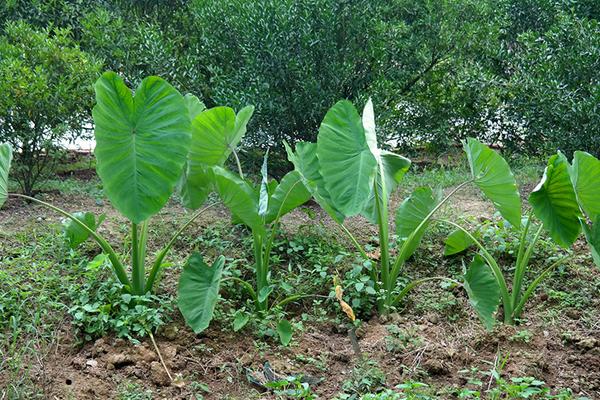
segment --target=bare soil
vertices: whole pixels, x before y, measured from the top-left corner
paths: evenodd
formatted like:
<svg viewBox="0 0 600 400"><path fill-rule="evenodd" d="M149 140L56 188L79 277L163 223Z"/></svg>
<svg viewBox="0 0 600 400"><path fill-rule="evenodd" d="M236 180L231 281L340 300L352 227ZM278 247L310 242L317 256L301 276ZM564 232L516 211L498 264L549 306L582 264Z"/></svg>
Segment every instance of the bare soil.
<svg viewBox="0 0 600 400"><path fill-rule="evenodd" d="M160 362L150 340L145 338L139 346L109 336L79 347L66 321L55 346L36 362L32 361L30 366L49 399L115 399L118 385L126 380L137 382L143 387L151 389L157 399L191 399L190 377L207 384L211 392L203 394L205 399L272 399L272 394L262 393L246 379L247 369L260 370L265 362L269 362L275 371L284 374L304 374L321 380L311 388L323 399L331 399L341 390L342 382L348 378L358 359L354 352L346 329L332 323L308 323L304 332L295 336L292 346L285 348L272 341L263 347L250 331L233 333L228 326L214 324L200 336L194 335L177 315L175 321L156 334L156 340L168 369L176 382L171 381ZM570 388L577 394L600 400L600 320L591 326L582 323L576 311L561 315L551 324L537 316L546 306L548 294L538 293L526 311L529 319L520 327L499 326L492 332L485 331L469 309L464 293L457 294L461 305L466 311L455 322L436 310L419 311L431 293L417 291L402 312L385 318L373 317L358 332L360 347L364 355L377 362L386 375L389 388L411 378L437 387L467 385L467 376L459 371L477 368L485 372L501 362L500 357L509 356L504 372L508 376L534 376L557 388ZM11 199L0 212L0 238L7 241L14 233L42 223L60 222L61 217L18 199ZM85 210L107 214L107 220L99 230L119 246L121 218L106 201L100 204L87 196L44 194L43 199L71 211ZM322 223L334 232L339 230L315 204L308 204L317 217L311 220L304 211L295 211L283 219L283 228L293 233L301 224ZM494 209L471 194L458 197L456 212L477 216L490 216ZM189 214L179 206L172 202L156 219L156 225L174 226ZM230 218L225 209L219 206L208 210L187 234L192 236L213 222ZM390 323L410 333L417 340L399 349L388 346ZM359 240L367 242L377 231L364 220L358 218L349 221L348 228L358 233ZM525 329L532 333L529 342L514 339L515 334ZM598 269L589 268L586 279L598 279ZM600 310L600 300L596 295L593 305ZM0 387L7 384L0 375ZM305 362L310 358L319 362Z"/></svg>

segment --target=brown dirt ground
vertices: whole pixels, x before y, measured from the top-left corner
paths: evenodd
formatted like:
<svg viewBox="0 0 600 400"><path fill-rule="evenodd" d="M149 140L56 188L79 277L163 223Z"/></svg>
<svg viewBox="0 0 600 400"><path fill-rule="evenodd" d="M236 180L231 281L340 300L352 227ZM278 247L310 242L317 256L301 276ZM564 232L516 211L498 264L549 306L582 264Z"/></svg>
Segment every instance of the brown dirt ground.
<svg viewBox="0 0 600 400"><path fill-rule="evenodd" d="M504 373L513 376L534 376L545 381L550 387L570 387L577 393L593 398L600 398L600 328L598 321L592 329L586 328L576 316L560 315L557 323L547 325L529 310L525 311L531 318L524 327L533 335L529 344L509 339L518 331L515 327L499 326L493 333L485 332L471 312L467 312L458 321L450 322L435 310L417 314L413 302L400 314L393 314L384 320L376 317L366 323L359 331L359 343L364 354L376 361L387 375L387 382L390 387L409 379L418 379L434 386L466 384L466 377L458 372L473 367L488 371L503 356L510 355ZM231 333L228 328L214 324L200 336L196 336L179 320L157 333L156 338L168 368L174 376L194 377L209 386L210 392L205 398L269 399L273 397L266 393L258 395L245 378L245 368L258 368L268 360L279 373L301 373L324 379L312 389L323 399L330 399L337 393L357 361L347 333L332 324L308 324L304 332L296 337L288 349L272 343L266 347L258 346L250 332ZM78 348L66 320L56 345L30 366L49 399L115 399L117 386L125 380L132 380L153 391L156 399L190 399L189 381L183 385L171 384L158 360L151 342L147 339L137 346L110 336ZM34 224L60 221L60 216L49 214L40 207L12 198L0 212L0 239L10 240L10 234ZM71 211L86 210L107 214L107 220L101 228L102 233L119 232L123 220L106 203L101 205L84 196L64 196L50 192L43 199ZM390 322L412 333L420 340L400 350L389 351L386 346L387 327ZM487 204L466 193L455 200L456 211L478 216L489 216L493 211ZM186 235L194 235L213 221L229 218L226 210L219 206L208 211ZM173 202L157 218L158 224L172 224L185 218L186 211ZM376 234L376 230L361 219L352 219L347 227L363 241ZM305 213L297 211L283 218L283 228L292 232L299 226L312 221ZM544 307L546 294L535 296L528 308L534 311ZM313 222L331 225L328 217L312 203L317 218ZM302 354L321 361L321 366L300 361ZM461 306L468 307L464 295L460 297ZM571 332L570 338L565 340L563 332ZM591 270L590 274L597 278L598 270ZM419 296L413 296L412 302L419 301ZM596 307L600 307L600 299L595 300ZM0 386L6 383L0 375ZM112 239L114 245L119 246L118 240Z"/></svg>

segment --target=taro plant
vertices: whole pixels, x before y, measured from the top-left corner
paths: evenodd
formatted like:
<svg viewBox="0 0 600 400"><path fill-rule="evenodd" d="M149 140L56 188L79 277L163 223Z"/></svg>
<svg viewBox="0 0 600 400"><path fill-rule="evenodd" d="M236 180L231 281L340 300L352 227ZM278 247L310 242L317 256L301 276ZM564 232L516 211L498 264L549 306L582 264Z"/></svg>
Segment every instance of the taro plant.
<svg viewBox="0 0 600 400"><path fill-rule="evenodd" d="M453 246L456 253L474 243L480 247L482 255L476 257L465 275L465 286L478 313L489 327L500 297L503 301L505 322L512 323L521 314L524 305L542 279L565 260L561 259L551 265L523 291L523 280L534 247L544 228L560 246L569 247L580 233L580 214L569 179L568 163L561 153L551 158L543 180L530 197L532 210L522 225L521 218L521 202L514 177L506 161L494 150L474 139L468 139L464 145L471 171L471 178L458 185L444 197L441 192L425 187L416 188L396 209L396 234L399 240L395 260L391 258L389 223L389 198L410 166L410 160L377 147L373 108L370 100L365 107L362 119L350 101L340 101L329 110L320 127L317 143L297 143L295 153L287 146L288 156L314 198L348 236L364 258L368 258L366 251L344 224L345 218L360 215L378 225L380 256L378 265L370 270L372 286L376 294L379 312L384 314L396 305L416 286L435 279L450 279L442 277L428 277L412 281L402 287L398 282L406 262L417 249L428 226L433 222L449 223L460 231L451 235L446 246ZM454 222L434 219L435 215L454 194L473 183L494 205L498 212L522 235L511 294L499 264L471 233ZM527 243L535 214L542 222L531 241Z"/></svg>
<svg viewBox="0 0 600 400"><path fill-rule="evenodd" d="M214 190L231 213L235 223L242 223L251 230L253 240L255 277L254 284L235 277L226 278L237 281L251 296L257 312L263 313L275 306L282 306L301 297L301 295L290 296L271 304L270 297L275 288L271 283L270 274L271 251L279 223L280 218L308 200L311 196L304 185L298 172L293 171L284 176L279 183L268 179L266 155L261 171L262 179L258 186L245 178L236 153L236 148L246 132L246 126L253 112L253 107L246 107L236 115L232 109L225 107L217 107L203 112L196 116L192 124L193 143L188 158L186 173L180 183L181 196L185 205L192 209L200 207L204 202L210 190ZM188 323L196 330L196 316L202 311L203 306L184 293L196 293L195 284L187 279L187 271L183 271L179 288L180 296L179 305ZM230 171L225 167L225 162L232 153L237 163L237 174ZM289 337L286 333L291 330L289 322L282 320L277 327L281 337ZM204 269L205 274L211 274L214 269ZM222 274L221 270L214 273Z"/></svg>
<svg viewBox="0 0 600 400"><path fill-rule="evenodd" d="M528 197L530 208L525 217L521 218L521 202L513 175L504 159L497 153L473 139L469 139L464 145L469 161L473 182L478 182L485 178L487 188L482 191L496 206L517 232L519 239L511 288L499 261L484 247L477 237L477 232L471 232L456 222L450 221L441 221L457 229L446 239L446 255L456 254L475 244L479 251L468 267L463 280L471 303L485 326L490 329L495 321L494 315L501 301L503 307L504 323L513 325L521 316L527 301L532 295L539 284L559 266L565 263L569 256L559 257L530 279L529 285L525 285L525 280L531 258L536 245L545 231L555 243L566 249L574 243L581 231L580 221L582 217L572 184L569 172L571 168L565 156L560 151L549 159L541 181ZM600 182L596 177L596 187ZM583 197L585 189L581 188Z"/></svg>
<svg viewBox="0 0 600 400"><path fill-rule="evenodd" d="M176 89L159 77L148 77L141 82L133 95L118 75L112 72L106 72L98 80L95 85L97 103L93 110L96 144L97 172L102 181L104 190L112 204L130 223L130 249L126 258L120 257L108 241L95 230L103 218L96 219L91 213L70 213L38 199L15 193L7 193L8 170L10 166L11 150L7 144L0 147L0 206L8 195L23 198L46 207L66 217L65 229L71 245L77 245L92 236L109 258L115 274L127 293L134 295L143 295L152 291L166 256L178 237L207 207L195 213L178 229L158 253L152 263L146 269L148 234L151 217L163 208L171 196L184 170L192 144L191 117L201 111L204 106L193 96L183 97ZM205 307L202 312L204 327L211 318L218 291L218 279L200 279L199 295L203 298ZM185 275L195 279L195 274L204 277L207 267L198 253L190 257ZM220 271L225 258L219 256L209 271ZM125 259L129 259L131 267L131 276L127 272Z"/></svg>
<svg viewBox="0 0 600 400"><path fill-rule="evenodd" d="M404 265L417 249L435 212L441 208L451 195L443 199L440 192L424 187L418 188L397 208L395 217L396 233L400 240L394 260L390 249L389 208L390 196L398 186L411 164L409 159L378 147L372 102L368 101L364 109L362 119L351 102L345 100L337 103L328 111L321 124L316 143L298 142L295 152L286 144L289 159L316 201L342 229L365 259L369 258L364 248L344 224L345 218L360 215L378 226L380 254L378 265L370 269L370 285L375 293L379 312L386 313L395 306L415 287L426 282L437 279L451 280L443 277L431 277L415 280L403 286L399 284L399 279L403 274Z"/></svg>
<svg viewBox="0 0 600 400"><path fill-rule="evenodd" d="M598 159L586 152L576 151L569 170L570 177L581 212L580 222L587 241L591 248L591 254L596 265L600 267L600 162Z"/></svg>

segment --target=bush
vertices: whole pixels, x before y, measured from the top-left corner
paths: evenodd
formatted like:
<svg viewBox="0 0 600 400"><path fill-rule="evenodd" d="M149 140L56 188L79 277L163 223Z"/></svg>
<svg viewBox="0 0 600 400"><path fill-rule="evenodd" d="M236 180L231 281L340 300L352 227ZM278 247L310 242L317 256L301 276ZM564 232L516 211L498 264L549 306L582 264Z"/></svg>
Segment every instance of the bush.
<svg viewBox="0 0 600 400"><path fill-rule="evenodd" d="M8 142L13 146L16 165L14 169L14 175L25 194L31 195L38 179L51 168L53 159L60 142L82 136L93 102L93 94L92 85L99 72L99 65L92 57L81 51L71 38L68 29L46 29L39 32L24 22L9 22L4 29L4 35L0 37L0 121L0 142Z"/></svg>
<svg viewBox="0 0 600 400"><path fill-rule="evenodd" d="M522 119L524 127L524 135L510 138L510 144L517 149L525 148L528 153L546 153L558 148L569 153L583 149L598 155L600 151L600 72L598 61L600 57L600 26L598 21L583 19L571 14L561 13L557 18L557 22L546 33L528 32L520 35L518 41L518 51L508 64L513 73L510 79L508 89L511 95L509 111L514 117Z"/></svg>

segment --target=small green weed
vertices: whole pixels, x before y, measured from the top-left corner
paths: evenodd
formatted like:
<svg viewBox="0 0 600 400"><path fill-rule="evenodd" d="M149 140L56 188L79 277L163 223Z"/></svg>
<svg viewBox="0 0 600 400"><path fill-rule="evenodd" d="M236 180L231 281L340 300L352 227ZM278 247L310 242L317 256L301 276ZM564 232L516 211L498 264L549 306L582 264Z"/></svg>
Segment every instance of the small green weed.
<svg viewBox="0 0 600 400"><path fill-rule="evenodd" d="M167 296L148 295L133 295L123 292L122 286L113 276L105 255L101 254L87 265L85 274L86 278L83 284L83 288L73 287L70 295L73 299L73 303L68 313L73 317L73 323L77 333L83 335L83 341L89 341L113 332L119 337L123 337L136 342L138 337L144 337L149 332L155 331L167 321L167 315L172 309L172 299Z"/></svg>

